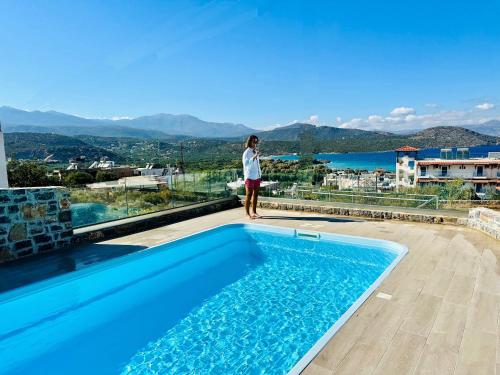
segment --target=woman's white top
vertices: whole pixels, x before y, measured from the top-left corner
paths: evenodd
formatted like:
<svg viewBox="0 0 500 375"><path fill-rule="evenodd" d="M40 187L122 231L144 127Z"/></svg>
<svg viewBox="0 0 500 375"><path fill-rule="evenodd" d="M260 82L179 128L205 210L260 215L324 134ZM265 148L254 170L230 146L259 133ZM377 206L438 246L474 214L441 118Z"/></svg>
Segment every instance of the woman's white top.
<svg viewBox="0 0 500 375"><path fill-rule="evenodd" d="M253 158L255 154L253 148L247 148L244 152L242 158L243 167L244 173L244 179L251 179L253 180L261 178L261 170L259 161L258 157L254 159Z"/></svg>

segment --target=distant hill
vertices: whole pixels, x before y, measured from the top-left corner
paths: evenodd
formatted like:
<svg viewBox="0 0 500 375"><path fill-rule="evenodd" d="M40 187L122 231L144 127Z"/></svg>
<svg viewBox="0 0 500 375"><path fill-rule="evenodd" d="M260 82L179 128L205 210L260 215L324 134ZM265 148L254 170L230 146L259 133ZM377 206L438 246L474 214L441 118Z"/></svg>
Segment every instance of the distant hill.
<svg viewBox="0 0 500 375"><path fill-rule="evenodd" d="M478 124L473 124L457 126L460 128L468 129L481 134L493 136L500 137L500 120L491 120L486 122ZM393 133L400 135L404 135L415 134L420 131L417 129L403 129L405 130L394 131Z"/></svg>
<svg viewBox="0 0 500 375"><path fill-rule="evenodd" d="M6 132L20 132L25 131L43 133L53 133L65 135L78 135L83 134L101 136L125 136L144 138L154 138L167 139L177 135L197 137L216 138L223 138L243 136L255 131L241 124L210 122L204 121L189 115L182 115L160 114L129 119L114 120L104 119L89 119L53 111L26 111L4 106L0 110L0 120L4 126Z"/></svg>
<svg viewBox="0 0 500 375"><path fill-rule="evenodd" d="M472 130L476 132L488 135L500 137L500 120L492 120L480 124L470 125L464 125L463 127L467 129Z"/></svg>
<svg viewBox="0 0 500 375"><path fill-rule="evenodd" d="M471 146L497 144L500 140L500 138L492 136L481 134L471 130L453 126L441 126L426 129L410 135L405 136L409 144L411 144L422 147L444 147Z"/></svg>
<svg viewBox="0 0 500 375"><path fill-rule="evenodd" d="M290 125L276 128L272 130L257 133L258 136L266 140L281 141L296 141L305 136L310 136L319 140L323 140L344 139L358 137L384 136L391 135L390 133L366 131L358 129L347 129L330 126L317 126L306 123L296 123Z"/></svg>
<svg viewBox="0 0 500 375"><path fill-rule="evenodd" d="M116 124L132 127L146 129L152 129L164 132L173 135L186 135L194 137L219 138L225 138L243 136L256 131L241 124L210 122L204 121L190 115L156 114L158 115L144 116L128 120L127 119L115 121Z"/></svg>
<svg viewBox="0 0 500 375"><path fill-rule="evenodd" d="M26 125L16 125L8 124L4 126L4 131L9 133L16 132L41 133L49 133L70 136L76 136L85 135L109 137L131 137L145 139L178 140L189 138L188 136L178 135L169 135L160 131L146 129L141 129L129 127L113 125L87 126L80 127L76 126L56 126L50 127L46 126Z"/></svg>
<svg viewBox="0 0 500 375"><path fill-rule="evenodd" d="M119 155L104 148L94 146L76 138L55 134L25 133L6 133L4 138L7 157L19 159L43 159L50 154L54 154L54 158L66 163L70 158L80 156L86 156L87 160L97 160L102 157L106 156L119 163L124 159Z"/></svg>
<svg viewBox="0 0 500 375"><path fill-rule="evenodd" d="M499 143L500 138L482 134L466 129L458 127L438 127L426 129L414 134L404 135L385 132L364 131L357 129L346 129L322 126L316 126L309 124L295 124L284 127L258 133L262 141L262 146L266 153L275 154L282 152L345 152L380 151L391 150L407 144L423 148L459 146L473 146ZM289 149L284 151L283 147ZM278 141L282 142L277 146Z"/></svg>

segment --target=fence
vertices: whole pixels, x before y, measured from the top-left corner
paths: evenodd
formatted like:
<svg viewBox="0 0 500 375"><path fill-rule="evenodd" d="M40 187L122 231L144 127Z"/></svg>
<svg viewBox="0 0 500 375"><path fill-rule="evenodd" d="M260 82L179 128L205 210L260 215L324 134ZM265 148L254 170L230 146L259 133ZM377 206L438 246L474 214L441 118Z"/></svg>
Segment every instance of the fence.
<svg viewBox="0 0 500 375"><path fill-rule="evenodd" d="M435 195L400 194L394 193L381 193L357 191L342 191L298 188L294 191L286 192L284 196L286 198L309 200L314 200L332 202L357 204L372 205L388 206L407 207L422 208L439 209L439 197Z"/></svg>
<svg viewBox="0 0 500 375"><path fill-rule="evenodd" d="M73 187L69 189L70 193L73 227L81 227L164 210L180 207L230 196L233 192L227 187L227 183L234 180L236 173L234 170L205 172L175 175L168 179L168 183L160 184L153 184L139 186L132 184L127 184L127 177L115 182L101 185L91 184L84 186Z"/></svg>
<svg viewBox="0 0 500 375"><path fill-rule="evenodd" d="M421 194L391 191L389 192L376 192L372 190L357 189L345 190L338 190L331 187L299 184L294 184L287 182L278 182L266 187L261 187L260 195L269 197L290 199L313 200L331 202L381 206L410 207L416 208L440 210L444 209L461 210L465 210L476 207L486 207L494 209L500 209L500 200L488 200L484 199L468 200L456 200L444 199L436 194ZM242 195L246 194L244 188L239 188L237 194Z"/></svg>

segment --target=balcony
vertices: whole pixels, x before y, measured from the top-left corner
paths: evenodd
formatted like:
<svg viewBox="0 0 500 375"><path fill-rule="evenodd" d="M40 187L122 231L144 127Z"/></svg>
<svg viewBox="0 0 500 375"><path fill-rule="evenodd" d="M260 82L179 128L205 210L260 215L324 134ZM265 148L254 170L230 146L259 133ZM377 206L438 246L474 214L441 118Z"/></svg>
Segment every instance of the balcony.
<svg viewBox="0 0 500 375"><path fill-rule="evenodd" d="M474 172L472 176L473 178L486 179L488 178L488 174L485 172Z"/></svg>
<svg viewBox="0 0 500 375"><path fill-rule="evenodd" d="M443 172L435 173L430 173L426 172L428 173L420 173L418 176L419 178L426 179L448 178L452 177L450 173L441 173Z"/></svg>

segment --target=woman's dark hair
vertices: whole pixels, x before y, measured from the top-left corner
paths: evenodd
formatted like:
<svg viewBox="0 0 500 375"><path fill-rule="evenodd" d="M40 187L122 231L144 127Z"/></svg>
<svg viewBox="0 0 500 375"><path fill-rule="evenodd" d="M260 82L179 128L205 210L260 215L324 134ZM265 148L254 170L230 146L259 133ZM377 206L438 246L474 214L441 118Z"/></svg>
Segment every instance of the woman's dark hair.
<svg viewBox="0 0 500 375"><path fill-rule="evenodd" d="M245 144L245 148L247 148L251 147L251 143L254 141L258 141L258 137L255 135L250 135L247 140Z"/></svg>

